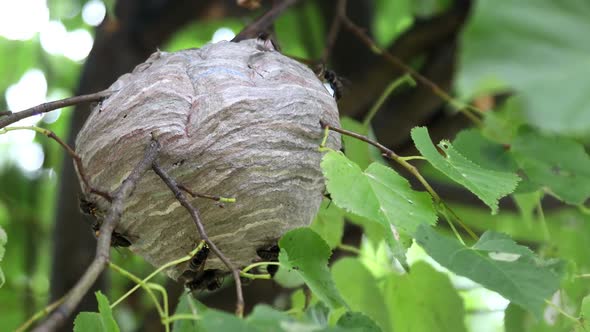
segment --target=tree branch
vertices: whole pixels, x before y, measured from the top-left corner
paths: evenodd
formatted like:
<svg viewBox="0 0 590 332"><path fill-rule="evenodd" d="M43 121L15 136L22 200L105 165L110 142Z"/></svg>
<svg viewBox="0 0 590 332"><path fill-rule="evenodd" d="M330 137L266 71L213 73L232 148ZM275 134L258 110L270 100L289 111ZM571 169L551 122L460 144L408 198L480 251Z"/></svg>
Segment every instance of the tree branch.
<svg viewBox="0 0 590 332"><path fill-rule="evenodd" d="M239 41L251 38L256 38L258 34L268 29L284 10L295 4L299 0L285 0L276 6L274 6L264 14L241 30L231 41L234 42L239 42Z"/></svg>
<svg viewBox="0 0 590 332"><path fill-rule="evenodd" d="M119 221L124 209L125 200L133 193L136 185L142 176L156 159L160 147L158 142L153 138L145 152L143 159L137 164L130 174L112 194L113 199L111 205L100 230L100 234L98 238L95 258L82 277L77 283L69 292L65 300L48 318L45 322L33 331L52 331L58 328L73 312L82 298L89 290L104 269L110 257L110 252L111 236Z"/></svg>
<svg viewBox="0 0 590 332"><path fill-rule="evenodd" d="M28 117L45 113L65 107L87 102L98 101L111 95L114 91L104 90L99 92L85 95L76 96L55 101L44 103L19 112L10 114L0 118L0 129Z"/></svg>
<svg viewBox="0 0 590 332"><path fill-rule="evenodd" d="M244 303L243 294L239 272L241 271L232 265L234 264L229 261L212 241L211 241L207 235L201 220L198 209L191 204L181 190L174 179L160 167L156 160L154 161L152 167L154 171L166 184L173 193L182 206L187 209L197 228L197 230L202 240L206 241L211 249L227 267L231 271L234 278L236 289L236 314L241 317L243 315L244 307Z"/></svg>
<svg viewBox="0 0 590 332"><path fill-rule="evenodd" d="M327 38L325 47L321 56L321 63L326 64L334 46L337 38L340 31L341 23L341 17L346 16L346 12L347 0L338 0L336 6L336 14L333 19L330 28Z"/></svg>

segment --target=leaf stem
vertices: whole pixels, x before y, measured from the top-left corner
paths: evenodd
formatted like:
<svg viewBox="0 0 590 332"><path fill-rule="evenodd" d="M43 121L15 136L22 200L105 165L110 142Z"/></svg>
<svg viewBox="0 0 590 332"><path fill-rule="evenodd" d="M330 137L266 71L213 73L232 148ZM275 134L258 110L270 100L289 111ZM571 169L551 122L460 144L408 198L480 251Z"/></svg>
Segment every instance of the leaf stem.
<svg viewBox="0 0 590 332"><path fill-rule="evenodd" d="M461 243L462 245L466 246L465 242L464 241L458 232L456 228L452 222L451 219L448 214L448 210L446 208L441 210L441 213L449 225L455 236Z"/></svg>
<svg viewBox="0 0 590 332"><path fill-rule="evenodd" d="M357 248L353 246L345 244L339 244L337 248L344 251L348 252L358 255L362 254L361 253L361 251Z"/></svg>
<svg viewBox="0 0 590 332"><path fill-rule="evenodd" d="M393 91L403 84L406 83L413 87L416 86L416 83L409 73L408 73L398 78L389 84L372 107L365 117L363 123L363 127L369 127L370 123L375 115L379 110Z"/></svg>
<svg viewBox="0 0 590 332"><path fill-rule="evenodd" d="M246 273L254 268L262 266L266 266L271 265L279 266L282 265L278 262L272 262L266 261L264 262L259 262L251 264L247 266L240 271L242 273Z"/></svg>
<svg viewBox="0 0 590 332"><path fill-rule="evenodd" d="M574 322L578 324L581 324L580 320L578 318L571 315L566 312L560 307L554 303L548 300L545 300L546 303L554 308L558 312L565 317Z"/></svg>
<svg viewBox="0 0 590 332"><path fill-rule="evenodd" d="M261 279L268 280L272 279L271 275L269 274L254 274L242 272L240 270L240 276L246 278L253 280Z"/></svg>
<svg viewBox="0 0 590 332"><path fill-rule="evenodd" d="M54 310L60 305L64 302L66 296L65 295L60 298L52 303L48 305L41 310L36 313L31 317L24 323L15 330L15 332L23 332L25 331L36 321L50 313Z"/></svg>
<svg viewBox="0 0 590 332"><path fill-rule="evenodd" d="M163 319L168 316L167 308L163 309L154 293L153 294L152 288L153 288L161 292L163 296L163 301L167 307L167 294L165 290L160 285L152 283L145 283L138 277L114 263L109 262L109 267L126 277L133 281L137 284L144 288L150 297L153 301L160 316L162 320ZM111 304L111 308L114 308L117 304L121 302L119 299L115 303ZM158 289L156 285L160 287L162 289ZM166 331L170 330L167 326Z"/></svg>
<svg viewBox="0 0 590 332"><path fill-rule="evenodd" d="M187 314L178 314L171 316L166 319L166 323L169 323L174 321L183 320L194 320L196 321L201 320L201 317L195 316L197 315Z"/></svg>
<svg viewBox="0 0 590 332"><path fill-rule="evenodd" d="M408 156L404 157L399 157L400 159L405 161L418 160L428 160L425 157L421 156Z"/></svg>
<svg viewBox="0 0 590 332"><path fill-rule="evenodd" d="M543 231L544 237L546 241L550 240L550 235L547 224L542 206L542 199L539 199L537 203L537 207L536 208L540 223Z"/></svg>
<svg viewBox="0 0 590 332"><path fill-rule="evenodd" d="M139 283L132 288L120 298L115 302L110 307L114 307L117 305L134 292L143 284L148 281L160 272L172 266L174 266L189 260L203 247L205 241L201 241L197 247L186 256L167 263L163 265L157 269L145 278Z"/></svg>

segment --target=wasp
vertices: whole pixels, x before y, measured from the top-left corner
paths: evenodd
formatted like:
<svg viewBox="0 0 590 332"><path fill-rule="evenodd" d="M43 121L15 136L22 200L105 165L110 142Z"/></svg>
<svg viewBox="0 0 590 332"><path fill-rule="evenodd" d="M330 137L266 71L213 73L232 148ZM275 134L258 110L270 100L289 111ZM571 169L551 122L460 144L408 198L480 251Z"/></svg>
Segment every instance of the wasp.
<svg viewBox="0 0 590 332"><path fill-rule="evenodd" d="M262 259L266 261L274 262L278 262L278 258L280 250L279 246L277 245L271 245L273 246L260 248L256 250L257 255ZM275 277L274 276L278 270L278 266L274 265L268 265L266 268L268 273L273 277Z"/></svg>
<svg viewBox="0 0 590 332"><path fill-rule="evenodd" d="M261 32L260 34L259 32L256 42L258 51L259 50L264 52L279 51L280 53L280 48L276 42L275 42L270 33L266 32Z"/></svg>
<svg viewBox="0 0 590 332"><path fill-rule="evenodd" d="M223 275L221 271L216 269L208 269L197 275L185 283L185 287L191 292L198 290L204 290L213 291L221 287L223 280Z"/></svg>
<svg viewBox="0 0 590 332"><path fill-rule="evenodd" d="M324 64L321 64L315 67L314 71L319 79L322 79L325 83L329 85L333 92L333 97L338 101L342 96L342 91L343 93L345 83L344 82L345 80L338 76L333 70L327 69Z"/></svg>
<svg viewBox="0 0 590 332"><path fill-rule="evenodd" d="M83 214L91 216L93 219L91 226L95 236L97 239L100 234L100 228L102 224L103 213L101 212L96 203L91 201L84 198L80 198L79 206L81 211ZM114 230L111 237L111 246L116 248L117 247L128 247L132 245L132 242L128 238L128 237Z"/></svg>
<svg viewBox="0 0 590 332"><path fill-rule="evenodd" d="M204 270L205 264L210 252L209 246L205 243L199 251L193 255L189 261L189 265L187 270L185 270L181 276L182 279L186 280L185 287L189 289L189 291L202 290L206 289L212 291L221 287L221 282L220 278L221 274L219 270L210 269L208 270Z"/></svg>
<svg viewBox="0 0 590 332"><path fill-rule="evenodd" d="M91 216L95 218L98 218L99 212L99 210L96 204L96 203L90 201L84 198L80 198L79 202L79 206L80 210L83 214Z"/></svg>
<svg viewBox="0 0 590 332"><path fill-rule="evenodd" d="M325 70L323 75L325 80L329 84L333 91L333 95L336 100L338 100L342 97L342 93L344 86L344 85L341 78L337 76L337 75L334 71L330 70Z"/></svg>
<svg viewBox="0 0 590 332"><path fill-rule="evenodd" d="M189 264L189 268L194 271L202 270L204 268L206 260L208 257L210 250L208 244L205 243L201 249L192 257Z"/></svg>

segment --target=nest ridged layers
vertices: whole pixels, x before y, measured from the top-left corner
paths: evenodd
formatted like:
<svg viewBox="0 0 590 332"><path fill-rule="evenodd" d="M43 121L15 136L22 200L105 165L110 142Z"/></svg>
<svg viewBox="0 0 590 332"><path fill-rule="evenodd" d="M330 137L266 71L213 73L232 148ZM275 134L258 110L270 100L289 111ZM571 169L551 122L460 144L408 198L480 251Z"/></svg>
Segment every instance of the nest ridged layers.
<svg viewBox="0 0 590 332"><path fill-rule="evenodd" d="M318 148L324 134L319 120L338 127L338 112L334 99L310 69L255 40L247 40L239 43L223 42L171 53L156 52L145 62L137 66L132 73L121 76L110 88L114 93L94 108L76 140L76 151L80 156L89 181L96 188L114 191L142 158L153 133L161 144L158 163L181 184L195 192L235 198L236 203L226 203L221 208L217 202L201 198L190 198L191 203L198 208L209 237L238 268L256 261L256 249L275 244L282 234L291 229L309 225L318 210L324 192L324 182L320 167L321 153ZM201 241L197 230L186 209L182 207L168 188L153 171L148 171L140 180L134 193L125 203L125 209L116 231L130 240L131 249L156 267L188 254ZM206 269L228 270L212 253L206 263ZM169 276L176 280L187 267L186 263L168 270ZM340 148L340 137L331 132L326 146L335 149ZM109 208L109 202L97 196L91 196L102 211Z"/></svg>

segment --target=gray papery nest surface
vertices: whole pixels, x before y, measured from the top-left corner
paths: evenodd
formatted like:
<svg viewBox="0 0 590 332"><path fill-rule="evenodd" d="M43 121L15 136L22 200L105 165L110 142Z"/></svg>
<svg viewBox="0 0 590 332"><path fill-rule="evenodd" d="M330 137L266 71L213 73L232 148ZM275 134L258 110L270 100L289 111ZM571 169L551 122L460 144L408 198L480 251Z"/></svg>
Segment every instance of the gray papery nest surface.
<svg viewBox="0 0 590 332"><path fill-rule="evenodd" d="M210 238L237 268L245 266L256 260L256 249L274 244L287 230L309 225L319 208L325 188L320 166L322 153L317 150L323 136L320 119L333 126L339 126L337 106L333 98L310 69L255 40L247 40L239 43L223 42L171 53L157 51L129 74L122 75L110 88L115 93L95 107L76 139L76 151L82 159L88 178L93 186L107 190L115 189L142 157L153 132L161 143L159 164L181 184L195 192L235 198L235 203L227 203L222 207L214 201L201 198L191 198L191 203L199 208L204 225ZM156 267L188 254L200 241L196 228L187 212L154 172L147 172L138 184L134 193L125 204L125 209L116 231L126 236L132 243L131 249ZM228 270L213 253L206 263L206 269ZM340 149L340 136L331 132L326 146L335 149ZM169 277L177 279L186 267L186 263L168 270ZM91 199L104 211L108 208L108 201L94 195Z"/></svg>

